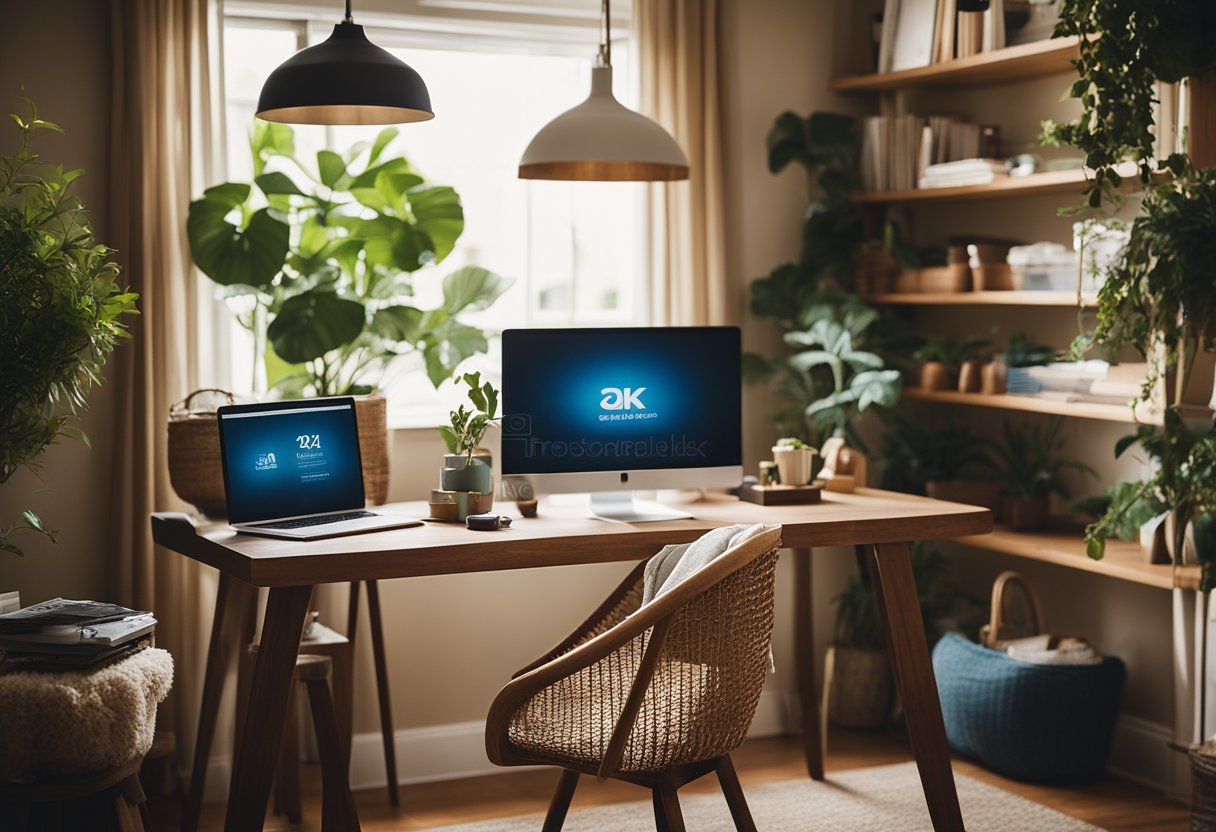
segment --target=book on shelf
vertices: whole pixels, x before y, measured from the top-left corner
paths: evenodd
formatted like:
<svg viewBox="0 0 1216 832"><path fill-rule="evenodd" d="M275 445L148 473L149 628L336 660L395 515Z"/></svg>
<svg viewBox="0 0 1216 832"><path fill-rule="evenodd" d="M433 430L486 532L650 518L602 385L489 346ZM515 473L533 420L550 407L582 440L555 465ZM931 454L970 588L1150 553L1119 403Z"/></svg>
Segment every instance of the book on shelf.
<svg viewBox="0 0 1216 832"><path fill-rule="evenodd" d="M1004 160L994 159L974 158L930 165L926 167L918 183L918 187L925 189L990 184L997 180L1008 176L1008 166Z"/></svg>
<svg viewBox="0 0 1216 832"><path fill-rule="evenodd" d="M883 73L912 69L1002 49L1011 44L1025 43L1050 38L1059 16L1052 6L1040 0L1028 3L1023 0L990 0L988 10L977 12L958 11L957 0L885 0L879 44L877 71Z"/></svg>
<svg viewBox="0 0 1216 832"><path fill-rule="evenodd" d="M948 115L924 116L906 114L895 116L869 116L862 119L862 151L859 169L863 189L869 191L891 191L906 190L927 186L920 183L928 178L928 186L939 187L963 184L983 184L1004 173L1004 162L1000 174L990 174L974 170L953 168L938 170L941 165L980 160L982 150L992 145L996 128L989 125L976 125ZM948 177L956 181L943 181Z"/></svg>

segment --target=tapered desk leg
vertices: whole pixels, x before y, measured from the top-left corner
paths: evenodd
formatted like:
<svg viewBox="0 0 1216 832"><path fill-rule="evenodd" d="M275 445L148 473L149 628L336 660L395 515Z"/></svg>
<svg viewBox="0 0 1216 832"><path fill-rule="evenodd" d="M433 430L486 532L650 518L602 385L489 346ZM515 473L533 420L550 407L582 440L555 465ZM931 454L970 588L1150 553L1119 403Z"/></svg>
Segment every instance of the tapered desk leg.
<svg viewBox="0 0 1216 832"><path fill-rule="evenodd" d="M251 618L250 610L256 611L256 589L221 571L219 578L211 633L208 650L189 789L182 819L182 832L196 832L205 788L205 780L224 683L235 654L241 647L241 636Z"/></svg>
<svg viewBox="0 0 1216 832"><path fill-rule="evenodd" d="M254 669L247 718L243 719L237 755L234 760L233 779L225 826L226 832L243 832L262 829L276 761L279 753L294 671L304 625L312 594L312 586L271 588L264 617L261 641Z"/></svg>
<svg viewBox="0 0 1216 832"><path fill-rule="evenodd" d="M812 577L812 550L805 548L796 548L792 550L794 564L795 601L794 616L796 665L803 726L805 758L809 775L815 780L824 780L824 754L818 693L815 681L815 654L813 630Z"/></svg>
<svg viewBox="0 0 1216 832"><path fill-rule="evenodd" d="M878 602L889 657L905 713L907 727L933 826L937 832L962 832L964 825L959 806L939 698L930 657L907 543L884 543L872 548L868 561L869 571Z"/></svg>
<svg viewBox="0 0 1216 832"><path fill-rule="evenodd" d="M370 579L366 584L368 595L368 608L377 686L388 793L390 805L395 807L400 805L398 780L395 753L395 740L391 710L386 650L384 641L382 615L378 591L378 582Z"/></svg>

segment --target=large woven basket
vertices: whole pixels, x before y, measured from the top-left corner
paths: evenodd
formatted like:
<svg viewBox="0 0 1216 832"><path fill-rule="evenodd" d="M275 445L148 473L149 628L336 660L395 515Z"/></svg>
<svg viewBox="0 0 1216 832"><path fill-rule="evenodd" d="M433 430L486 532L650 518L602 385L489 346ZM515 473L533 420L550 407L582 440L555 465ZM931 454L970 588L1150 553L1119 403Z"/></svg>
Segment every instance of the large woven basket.
<svg viewBox="0 0 1216 832"><path fill-rule="evenodd" d="M223 518L227 514L220 456L218 426L215 411L219 405L234 403L234 395L222 390L208 388L196 391L171 407L169 418L168 462L171 484L177 494L209 518ZM366 500L379 506L387 501L389 482L389 458L386 399L380 395L356 397L356 418Z"/></svg>
<svg viewBox="0 0 1216 832"><path fill-rule="evenodd" d="M171 406L168 424L168 464L171 484L175 492L184 500L192 504L208 518L222 518L226 516L225 494L222 473L216 407L236 401L232 393L214 388L205 388L193 392L184 399Z"/></svg>
<svg viewBox="0 0 1216 832"><path fill-rule="evenodd" d="M1210 740L1202 745L1193 747L1190 751L1192 770L1191 822L1192 832L1216 832L1216 740Z"/></svg>
<svg viewBox="0 0 1216 832"><path fill-rule="evenodd" d="M825 664L824 706L832 724L849 728L874 729L883 727L890 719L893 700L893 681L887 654L881 650L834 646L828 648Z"/></svg>

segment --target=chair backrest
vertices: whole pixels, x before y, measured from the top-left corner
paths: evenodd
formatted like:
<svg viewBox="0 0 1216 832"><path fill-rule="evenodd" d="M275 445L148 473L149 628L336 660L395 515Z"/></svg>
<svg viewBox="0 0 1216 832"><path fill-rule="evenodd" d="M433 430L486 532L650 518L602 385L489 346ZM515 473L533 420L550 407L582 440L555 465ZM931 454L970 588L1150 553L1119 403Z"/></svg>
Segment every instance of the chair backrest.
<svg viewBox="0 0 1216 832"><path fill-rule="evenodd" d="M641 606L643 565L639 565L588 620L543 660L524 669L497 696L487 717L487 754L500 765L557 762L581 768L593 767L601 778L618 773L661 771L680 764L715 759L741 744L751 723L769 666L775 572L782 528L772 526L727 551L651 602Z"/></svg>

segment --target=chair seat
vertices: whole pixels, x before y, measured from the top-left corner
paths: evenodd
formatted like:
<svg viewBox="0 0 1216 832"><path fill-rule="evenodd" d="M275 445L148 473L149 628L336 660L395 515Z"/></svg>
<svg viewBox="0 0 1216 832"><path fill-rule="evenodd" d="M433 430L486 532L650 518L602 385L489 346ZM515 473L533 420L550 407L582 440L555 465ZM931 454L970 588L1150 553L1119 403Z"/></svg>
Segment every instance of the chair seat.
<svg viewBox="0 0 1216 832"><path fill-rule="evenodd" d="M157 705L165 699L172 685L173 663L169 652L152 647L101 668L80 671L58 672L11 671L0 673L0 760L0 782L29 781L111 771L143 757L153 744Z"/></svg>

